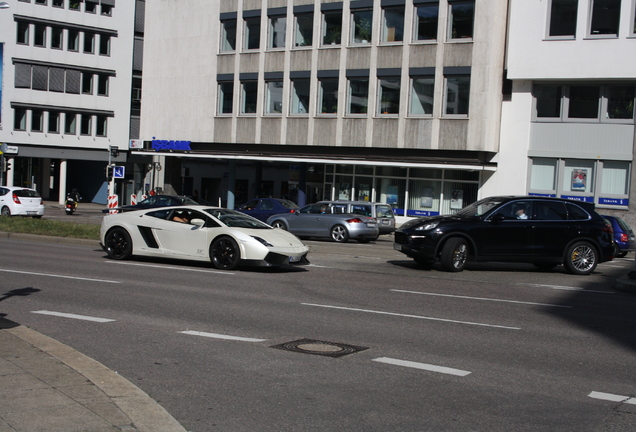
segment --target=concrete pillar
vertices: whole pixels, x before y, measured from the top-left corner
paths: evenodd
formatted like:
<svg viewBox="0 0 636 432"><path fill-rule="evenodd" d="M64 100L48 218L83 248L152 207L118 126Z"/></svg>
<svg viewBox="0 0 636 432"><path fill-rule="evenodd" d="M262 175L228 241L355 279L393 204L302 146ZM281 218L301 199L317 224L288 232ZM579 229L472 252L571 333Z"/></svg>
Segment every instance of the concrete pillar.
<svg viewBox="0 0 636 432"><path fill-rule="evenodd" d="M66 192L67 186L67 160L60 160L59 188L58 204L63 205L65 202L66 196L67 190Z"/></svg>
<svg viewBox="0 0 636 432"><path fill-rule="evenodd" d="M307 186L307 167L308 169L307 163L300 163L299 172L298 196L298 200L297 204L301 207L305 206L307 203L307 198L306 194Z"/></svg>
<svg viewBox="0 0 636 432"><path fill-rule="evenodd" d="M228 167L228 181L227 200L226 207L229 209L233 209L235 206L235 200L236 178L236 160L230 160Z"/></svg>

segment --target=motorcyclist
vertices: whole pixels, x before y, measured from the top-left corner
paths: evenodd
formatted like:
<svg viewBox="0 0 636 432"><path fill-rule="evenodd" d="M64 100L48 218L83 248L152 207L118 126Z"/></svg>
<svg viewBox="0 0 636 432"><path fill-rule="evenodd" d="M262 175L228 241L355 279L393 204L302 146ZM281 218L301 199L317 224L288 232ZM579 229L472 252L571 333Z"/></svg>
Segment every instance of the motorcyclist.
<svg viewBox="0 0 636 432"><path fill-rule="evenodd" d="M80 198L80 194L76 188L73 188L72 191L67 194L67 204L70 198L71 199L73 200L73 207L72 211L74 212L77 208L79 203Z"/></svg>

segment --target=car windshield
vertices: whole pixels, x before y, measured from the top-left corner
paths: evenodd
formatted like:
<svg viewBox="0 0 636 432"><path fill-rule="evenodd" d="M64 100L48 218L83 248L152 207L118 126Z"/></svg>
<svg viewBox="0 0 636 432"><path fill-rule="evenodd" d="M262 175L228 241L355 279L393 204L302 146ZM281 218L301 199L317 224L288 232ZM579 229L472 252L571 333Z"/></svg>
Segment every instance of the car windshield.
<svg viewBox="0 0 636 432"><path fill-rule="evenodd" d="M505 200L498 198L487 198L476 202L465 207L455 214L458 216L463 217L478 217L483 215L487 213L495 207L501 204Z"/></svg>
<svg viewBox="0 0 636 432"><path fill-rule="evenodd" d="M20 190L15 190L14 193L17 197L40 197L39 193L37 191L29 189L24 189Z"/></svg>
<svg viewBox="0 0 636 432"><path fill-rule="evenodd" d="M393 212L391 207L387 205L388 206L377 206L376 209L376 214L378 218L393 218L394 216Z"/></svg>
<svg viewBox="0 0 636 432"><path fill-rule="evenodd" d="M228 209L208 209L205 211L212 215L228 227L260 229L271 229L270 226L252 217L240 212Z"/></svg>
<svg viewBox="0 0 636 432"><path fill-rule="evenodd" d="M277 201L286 208L291 210L292 209L298 209L299 207L298 205L291 201L282 199Z"/></svg>

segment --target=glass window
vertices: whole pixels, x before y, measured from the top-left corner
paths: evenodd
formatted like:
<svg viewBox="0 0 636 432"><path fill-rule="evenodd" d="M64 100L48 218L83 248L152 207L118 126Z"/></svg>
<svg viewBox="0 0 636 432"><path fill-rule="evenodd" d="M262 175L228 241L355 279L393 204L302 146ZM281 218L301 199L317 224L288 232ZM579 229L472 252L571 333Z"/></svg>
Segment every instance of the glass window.
<svg viewBox="0 0 636 432"><path fill-rule="evenodd" d="M365 44L371 42L372 35L373 9L352 9L351 13L352 17L352 28L351 43L361 43Z"/></svg>
<svg viewBox="0 0 636 432"><path fill-rule="evenodd" d="M84 53L94 53L95 45L95 34L87 32L84 32L84 47L83 49Z"/></svg>
<svg viewBox="0 0 636 432"><path fill-rule="evenodd" d="M434 98L434 78L412 78L411 87L410 115L432 115Z"/></svg>
<svg viewBox="0 0 636 432"><path fill-rule="evenodd" d="M37 24L36 23L34 30L34 46L43 47L45 47L46 43L46 31L47 27L45 25Z"/></svg>
<svg viewBox="0 0 636 432"><path fill-rule="evenodd" d="M634 114L635 86L607 86L607 118L614 119L634 119Z"/></svg>
<svg viewBox="0 0 636 432"><path fill-rule="evenodd" d="M319 81L320 98L319 103L319 113L326 114L333 114L337 113L338 105L338 92L339 82L338 78L321 78Z"/></svg>
<svg viewBox="0 0 636 432"><path fill-rule="evenodd" d="M369 82L368 78L354 78L349 79L348 104L348 114L366 114L368 111L368 104Z"/></svg>
<svg viewBox="0 0 636 432"><path fill-rule="evenodd" d="M588 194L593 192L594 170L595 161L583 161L569 160L565 162L563 181L563 186L562 190L567 193L575 192Z"/></svg>
<svg viewBox="0 0 636 432"><path fill-rule="evenodd" d="M314 15L312 11L311 13L307 13L299 14L295 16L295 25L294 44L296 47L305 46L311 46L313 43L313 21Z"/></svg>
<svg viewBox="0 0 636 432"><path fill-rule="evenodd" d="M269 42L268 47L272 49L281 48L285 48L286 28L286 16L269 16Z"/></svg>
<svg viewBox="0 0 636 432"><path fill-rule="evenodd" d="M266 89L266 96L265 113L270 114L282 114L283 88L283 80L276 80L274 81L265 81Z"/></svg>
<svg viewBox="0 0 636 432"><path fill-rule="evenodd" d="M416 6L415 23L415 40L436 40L437 38L439 11L439 5L438 1L433 3L429 3L421 4Z"/></svg>
<svg viewBox="0 0 636 432"><path fill-rule="evenodd" d="M415 215L421 214L426 215L430 212L438 213L440 210L440 200L442 181L426 180L411 180L409 183L409 196L408 209L411 210L410 214Z"/></svg>
<svg viewBox="0 0 636 432"><path fill-rule="evenodd" d="M60 113L55 111L49 111L48 114L48 132L51 133L59 133L60 131Z"/></svg>
<svg viewBox="0 0 636 432"><path fill-rule="evenodd" d="M85 12L90 13L96 13L98 3L91 1L85 1Z"/></svg>
<svg viewBox="0 0 636 432"><path fill-rule="evenodd" d="M467 115L469 107L470 77L464 76L457 76L455 77L446 77L446 84L445 113L448 115Z"/></svg>
<svg viewBox="0 0 636 432"><path fill-rule="evenodd" d="M51 38L51 48L54 49L63 49L63 29L60 27L52 27L51 30L52 37Z"/></svg>
<svg viewBox="0 0 636 432"><path fill-rule="evenodd" d="M599 117L599 106L600 86L589 86L584 85L580 86L569 86L569 97L568 118L585 118L594 119Z"/></svg>
<svg viewBox="0 0 636 432"><path fill-rule="evenodd" d="M478 184L474 183L448 182L444 182L443 192L444 196L440 212L440 214L453 214L457 212L468 205L477 202Z"/></svg>
<svg viewBox="0 0 636 432"><path fill-rule="evenodd" d="M25 131L26 129L26 125L27 113L26 109L22 108L16 108L14 111L14 130L19 131Z"/></svg>
<svg viewBox="0 0 636 432"><path fill-rule="evenodd" d="M629 171L630 163L621 161L604 161L602 165L602 182L601 193L611 195L627 195L629 188Z"/></svg>
<svg viewBox="0 0 636 432"><path fill-rule="evenodd" d="M64 1L66 0L52 0L52 5L55 7L64 7Z"/></svg>
<svg viewBox="0 0 636 432"><path fill-rule="evenodd" d="M98 81L97 94L101 96L108 96L109 90L109 79L108 75L100 74L98 74Z"/></svg>
<svg viewBox="0 0 636 432"><path fill-rule="evenodd" d="M592 10L590 35L617 35L619 30L620 8L621 4L621 0L593 0L592 5Z"/></svg>
<svg viewBox="0 0 636 432"><path fill-rule="evenodd" d="M255 81L245 81L241 83L242 87L241 114L251 114L256 113L257 105L257 101L258 83Z"/></svg>
<svg viewBox="0 0 636 432"><path fill-rule="evenodd" d="M67 49L70 51L75 51L75 52L79 51L79 31L71 29L68 29L67 32L68 32Z"/></svg>
<svg viewBox="0 0 636 432"><path fill-rule="evenodd" d="M536 158L532 160L530 189L536 191L543 191L554 192L556 188L557 160L553 159Z"/></svg>
<svg viewBox="0 0 636 432"><path fill-rule="evenodd" d="M76 126L77 118L76 114L72 113L66 113L65 116L65 129L64 133L66 134L75 135L76 133Z"/></svg>
<svg viewBox="0 0 636 432"><path fill-rule="evenodd" d="M291 110L291 114L306 114L309 112L310 102L310 79L293 79L292 82L292 91Z"/></svg>
<svg viewBox="0 0 636 432"><path fill-rule="evenodd" d="M22 44L29 44L29 24L25 22L18 22L17 25L17 43Z"/></svg>
<svg viewBox="0 0 636 432"><path fill-rule="evenodd" d="M473 37L473 24L475 3L474 0L455 2L449 4L449 32L448 39L469 39Z"/></svg>
<svg viewBox="0 0 636 432"><path fill-rule="evenodd" d="M404 19L405 11L403 6L399 7L385 8L383 14L382 42L394 42L403 41L404 25Z"/></svg>
<svg viewBox="0 0 636 432"><path fill-rule="evenodd" d="M233 112L233 82L219 82L218 110L218 114L229 114Z"/></svg>
<svg viewBox="0 0 636 432"><path fill-rule="evenodd" d="M107 118L108 117L99 115L97 116L96 117L96 136L104 137L107 136Z"/></svg>
<svg viewBox="0 0 636 432"><path fill-rule="evenodd" d="M578 0L552 0L550 7L549 36L567 36L576 37L577 12Z"/></svg>
<svg viewBox="0 0 636 432"><path fill-rule="evenodd" d="M110 36L105 34L101 34L100 37L99 54L109 56L110 54Z"/></svg>
<svg viewBox="0 0 636 432"><path fill-rule="evenodd" d="M378 114L399 114L400 96L400 84L401 80L400 77L388 77L379 79L379 90L378 88L379 95Z"/></svg>
<svg viewBox="0 0 636 432"><path fill-rule="evenodd" d="M237 20L235 19L221 20L222 34L221 51L235 51L236 47L236 40Z"/></svg>
<svg viewBox="0 0 636 432"><path fill-rule="evenodd" d="M380 178L376 178L375 188L376 192L376 201L379 202L391 205L394 209L398 208L403 210L404 206L406 179ZM396 214L401 214L400 212L396 212Z"/></svg>
<svg viewBox="0 0 636 432"><path fill-rule="evenodd" d="M81 92L84 94L92 94L93 92L93 73L86 72L82 72L82 88Z"/></svg>
<svg viewBox="0 0 636 432"><path fill-rule="evenodd" d="M563 86L559 85L536 85L534 89L534 93L536 104L536 116L539 118L561 118L561 105L563 93Z"/></svg>
<svg viewBox="0 0 636 432"><path fill-rule="evenodd" d="M80 6L81 2L78 0L69 0L69 9L72 10L80 10Z"/></svg>
<svg viewBox="0 0 636 432"><path fill-rule="evenodd" d="M355 195L355 199L359 201L371 201L372 197L372 193L373 177L366 177L356 176L354 181Z"/></svg>
<svg viewBox="0 0 636 432"><path fill-rule="evenodd" d="M47 5L45 4L47 4L47 0L35 0L35 4Z"/></svg>
<svg viewBox="0 0 636 432"><path fill-rule="evenodd" d="M112 5L102 3L101 6L101 15L106 16L112 16Z"/></svg>
<svg viewBox="0 0 636 432"><path fill-rule="evenodd" d="M249 50L255 49L259 49L260 45L260 24L261 20L260 17L250 17L244 19L244 26L245 44L244 49Z"/></svg>
<svg viewBox="0 0 636 432"><path fill-rule="evenodd" d="M36 132L42 132L43 130L43 111L41 110L35 110L35 109L31 111L31 131Z"/></svg>
<svg viewBox="0 0 636 432"><path fill-rule="evenodd" d="M81 135L91 135L92 133L92 115L88 114L82 114L81 117L81 129L80 131Z"/></svg>
<svg viewBox="0 0 636 432"><path fill-rule="evenodd" d="M341 9L336 11L327 11L323 12L322 35L322 45L337 45L341 44L342 24L342 13Z"/></svg>

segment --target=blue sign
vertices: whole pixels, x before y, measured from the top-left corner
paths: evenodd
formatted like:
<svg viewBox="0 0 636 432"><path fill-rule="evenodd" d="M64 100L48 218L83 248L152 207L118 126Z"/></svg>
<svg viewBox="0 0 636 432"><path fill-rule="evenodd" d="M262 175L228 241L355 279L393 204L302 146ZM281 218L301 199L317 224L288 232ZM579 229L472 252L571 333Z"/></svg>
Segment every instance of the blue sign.
<svg viewBox="0 0 636 432"><path fill-rule="evenodd" d="M628 206L629 204L629 199L608 198L601 198L603 197L599 198L599 204L604 205L609 205Z"/></svg>
<svg viewBox="0 0 636 432"><path fill-rule="evenodd" d="M527 194L530 196L548 197L556 197L556 194L550 194L532 193Z"/></svg>
<svg viewBox="0 0 636 432"><path fill-rule="evenodd" d="M116 166L114 167L113 168L113 178L117 178L121 179L125 178L125 166Z"/></svg>
<svg viewBox="0 0 636 432"><path fill-rule="evenodd" d="M408 210L407 213L408 216L426 217L431 216L438 216L440 212L436 211L432 211L412 210Z"/></svg>
<svg viewBox="0 0 636 432"><path fill-rule="evenodd" d="M186 141L164 140L158 140L153 137L152 144L152 149L156 151L164 150L168 150L191 151L190 145L192 141Z"/></svg>

